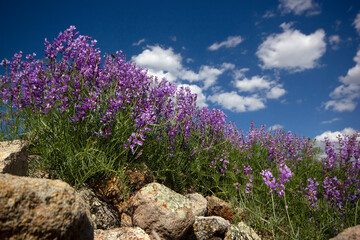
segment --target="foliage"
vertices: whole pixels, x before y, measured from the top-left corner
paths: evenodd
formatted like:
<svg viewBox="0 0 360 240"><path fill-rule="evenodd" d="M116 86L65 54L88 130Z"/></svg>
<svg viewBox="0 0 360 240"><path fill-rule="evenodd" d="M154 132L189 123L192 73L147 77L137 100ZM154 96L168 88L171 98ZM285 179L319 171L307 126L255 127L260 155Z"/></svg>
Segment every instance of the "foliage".
<svg viewBox="0 0 360 240"><path fill-rule="evenodd" d="M19 138L29 141L31 153L38 155L39 159L32 163L33 168L40 168L76 187L110 174L115 174L125 178L124 168L146 167L161 182L175 190L181 192L191 188L206 194L214 194L231 202L243 212L237 219L247 222L258 231L270 238L291 239L328 239L344 229L360 223L359 205L360 195L360 136L358 132L351 136L339 136L337 144L325 139L325 153L321 158L311 140L283 130L267 132L264 125L259 129L252 123L246 136L231 123L227 123L225 114L220 110L204 108L200 109L196 106L196 95L191 93L189 88L178 88L170 82L148 76L145 70L126 60L121 52L100 57L100 50L96 48L96 40L75 33L75 27L71 26L51 42L45 40L45 59L36 61L35 54L25 56L26 60L22 60L22 52L14 55L12 61L4 60L0 63L7 71L0 78L1 140L11 140Z"/></svg>

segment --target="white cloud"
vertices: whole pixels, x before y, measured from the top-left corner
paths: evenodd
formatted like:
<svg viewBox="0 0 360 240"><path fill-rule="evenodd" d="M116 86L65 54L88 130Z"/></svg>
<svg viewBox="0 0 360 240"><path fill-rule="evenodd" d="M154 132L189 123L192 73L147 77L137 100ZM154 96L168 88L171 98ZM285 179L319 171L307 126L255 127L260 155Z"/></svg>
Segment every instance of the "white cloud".
<svg viewBox="0 0 360 240"><path fill-rule="evenodd" d="M284 23L280 25L283 29L284 33L270 35L259 47L256 53L263 63L261 68L267 69L276 68L285 69L293 71L301 71L313 68L318 65L318 60L322 57L326 50L326 44L324 40L325 36L324 30L320 29L313 33L308 35L306 35L297 30L291 28L291 24Z"/></svg>
<svg viewBox="0 0 360 240"><path fill-rule="evenodd" d="M281 87L283 86L279 85L277 86L276 86L272 88L271 88L269 92L267 92L266 97L269 99L277 99L284 95L286 92L286 90Z"/></svg>
<svg viewBox="0 0 360 240"><path fill-rule="evenodd" d="M159 46L148 46L148 49L145 49L141 54L132 57L132 61L136 62L137 64L155 71L167 71L172 72L177 71L182 68L181 62L182 58L180 54L175 54L172 48L164 49Z"/></svg>
<svg viewBox="0 0 360 240"><path fill-rule="evenodd" d="M276 16L274 12L269 10L267 11L266 12L262 17L265 18L272 18Z"/></svg>
<svg viewBox="0 0 360 240"><path fill-rule="evenodd" d="M212 86L216 84L218 77L226 71L235 68L234 64L228 63L223 63L220 67L216 67L205 65L200 66L200 70L197 73L193 71L188 69L182 65L182 55L175 53L173 49L171 48L166 49L159 46L148 46L143 52L138 55L132 57L132 61L139 65L148 69L149 75L153 75L161 79L165 77L169 81L174 82L184 80L191 82L201 82L203 86L203 89L207 89Z"/></svg>
<svg viewBox="0 0 360 240"><path fill-rule="evenodd" d="M336 121L339 121L341 119L339 118L333 118L333 119L320 122L323 124L330 124Z"/></svg>
<svg viewBox="0 0 360 240"><path fill-rule="evenodd" d="M356 108L357 104L356 100L360 98L360 49L354 59L356 65L347 71L347 75L339 77L339 80L342 84L334 89L335 90L329 94L332 99L325 103L325 109L327 110L332 108L335 111L339 112L348 111L352 111Z"/></svg>
<svg viewBox="0 0 360 240"><path fill-rule="evenodd" d="M329 36L329 42L332 47L332 49L337 50L339 46L338 46L340 42L340 38L339 35L331 35L333 36Z"/></svg>
<svg viewBox="0 0 360 240"><path fill-rule="evenodd" d="M239 89L240 92L245 92L243 91L252 92L265 89L269 89L270 87L270 81L265 80L265 78L264 77L254 76L251 79L245 78L241 80L235 80L234 83L235 87Z"/></svg>
<svg viewBox="0 0 360 240"><path fill-rule="evenodd" d="M234 69L235 65L228 63L223 63L221 67L222 68L217 68L205 65L201 66L199 72L197 73L187 70L183 70L180 77L181 79L186 80L190 82L202 81L204 84L203 89L207 89L215 84L219 76L225 72L226 71L232 69Z"/></svg>
<svg viewBox="0 0 360 240"><path fill-rule="evenodd" d="M360 35L360 12L359 12L356 17L353 23L353 24L359 35Z"/></svg>
<svg viewBox="0 0 360 240"><path fill-rule="evenodd" d="M344 137L344 135L350 136L357 132L356 131L356 130L350 127L347 128L345 128L341 131L333 131L335 132L330 131L326 131L319 135L315 137L316 143L315 141L315 146L318 147L324 151L325 151L325 145L324 141L326 137L329 141L334 143L335 145L335 153L339 151L337 149L339 148L338 137ZM325 153L318 155L318 159L321 160L321 158L326 157L326 155ZM357 141L360 141L360 137L359 138L358 136Z"/></svg>
<svg viewBox="0 0 360 240"><path fill-rule="evenodd" d="M320 13L319 6L311 0L280 0L279 9L283 9L281 10L285 13L290 13L292 12L297 15L300 15L306 11L307 11L307 15L315 15Z"/></svg>
<svg viewBox="0 0 360 240"><path fill-rule="evenodd" d="M231 111L238 112L254 111L265 108L264 99L260 98L256 95L255 95L248 97L244 97L239 95L235 92L231 92L227 92L213 95L208 97L208 98L211 102L219 104L222 107Z"/></svg>
<svg viewBox="0 0 360 240"><path fill-rule="evenodd" d="M249 79L245 77L244 76L244 71L239 71L235 72L235 80L233 81L233 85L237 88L239 92L248 92L252 93L256 92L265 96L266 98L271 99L277 99L284 95L286 93L285 89L283 89L282 85L277 83L276 81L272 81L267 78L268 77L262 76L254 76ZM249 69L243 69L246 71Z"/></svg>
<svg viewBox="0 0 360 240"><path fill-rule="evenodd" d="M316 141L319 142L324 141L326 136L331 142L335 142L339 139L336 138L339 136L347 135L351 135L355 133L356 131L355 129L348 127L350 128L346 128L341 131L336 131L334 132L330 131L326 131L323 133L315 137Z"/></svg>
<svg viewBox="0 0 360 240"><path fill-rule="evenodd" d="M145 42L146 39L144 38L140 40L139 41L132 44L132 46L138 46L142 43Z"/></svg>
<svg viewBox="0 0 360 240"><path fill-rule="evenodd" d="M274 132L274 130L283 129L283 125L277 124L274 125L269 127L268 129L269 131L273 130Z"/></svg>
<svg viewBox="0 0 360 240"><path fill-rule="evenodd" d="M197 102L196 100L197 106L199 106L201 108L209 106L206 103L206 97L202 91L202 90L199 86L195 85L182 84L177 87L179 87L183 86L184 87L189 87L191 91L191 93L193 93L197 94Z"/></svg>
<svg viewBox="0 0 360 240"><path fill-rule="evenodd" d="M212 51L213 51L217 50L222 47L230 48L231 47L235 47L243 41L243 38L240 36L229 36L226 40L220 43L217 43L217 42L213 44L209 47L207 48Z"/></svg>

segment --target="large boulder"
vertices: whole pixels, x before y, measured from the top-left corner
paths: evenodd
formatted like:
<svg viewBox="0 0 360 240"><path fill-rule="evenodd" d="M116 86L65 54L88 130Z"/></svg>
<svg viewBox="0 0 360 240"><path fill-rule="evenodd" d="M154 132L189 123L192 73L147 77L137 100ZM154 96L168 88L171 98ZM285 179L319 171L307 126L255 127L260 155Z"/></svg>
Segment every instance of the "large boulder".
<svg viewBox="0 0 360 240"><path fill-rule="evenodd" d="M330 239L333 240L356 240L360 239L360 225L356 225L358 226L351 227L346 229L334 238Z"/></svg>
<svg viewBox="0 0 360 240"><path fill-rule="evenodd" d="M40 179L16 176L8 174L0 174L0 239L80 239L89 240L94 238L94 229L89 210L81 196L77 194L73 188L63 181L57 180Z"/></svg>
<svg viewBox="0 0 360 240"><path fill-rule="evenodd" d="M15 175L24 176L26 176L28 172L28 165L27 154L26 149L27 145L24 141L16 140L12 142L0 142L0 173L7 173Z"/></svg>
<svg viewBox="0 0 360 240"><path fill-rule="evenodd" d="M192 210L192 202L187 198L158 183L151 183L140 189L130 201L129 208L132 213L133 221L133 225L142 228L150 235L154 231L162 239L180 239L191 227L195 219Z"/></svg>

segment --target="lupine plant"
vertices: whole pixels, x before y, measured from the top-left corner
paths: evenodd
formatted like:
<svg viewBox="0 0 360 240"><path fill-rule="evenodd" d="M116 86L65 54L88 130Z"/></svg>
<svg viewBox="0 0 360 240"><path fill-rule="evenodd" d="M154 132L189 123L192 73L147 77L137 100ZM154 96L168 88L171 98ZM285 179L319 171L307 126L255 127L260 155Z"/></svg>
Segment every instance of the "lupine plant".
<svg viewBox="0 0 360 240"><path fill-rule="evenodd" d="M246 135L232 123L226 121L225 113L217 109L199 108L196 104L196 94L192 94L189 88L178 87L164 79L159 80L147 74L147 70L127 61L122 51L102 56L95 39L77 34L75 27L71 26L52 41L45 40L44 58L38 61L35 54L26 55L24 60L22 52L16 53L11 61L4 59L1 63L5 70L0 77L0 140L10 140L21 138L29 143L29 152L39 156L30 162L32 170L42 169L76 187L90 184L93 180L115 174L126 182L124 169L143 168L150 172L157 180L180 192L197 191L207 194L214 194L229 201L242 211L236 220L248 222L264 239L328 239L348 227L359 224L360 180L360 132L347 136L339 136L337 144L325 138L325 155L320 155L311 140L283 130L266 131L264 124L258 129L253 121Z"/></svg>

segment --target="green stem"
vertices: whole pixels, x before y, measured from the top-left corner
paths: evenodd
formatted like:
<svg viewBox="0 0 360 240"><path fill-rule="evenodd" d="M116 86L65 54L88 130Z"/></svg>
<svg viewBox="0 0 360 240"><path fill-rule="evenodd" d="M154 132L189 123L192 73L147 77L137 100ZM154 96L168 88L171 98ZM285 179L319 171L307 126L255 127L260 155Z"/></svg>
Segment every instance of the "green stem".
<svg viewBox="0 0 360 240"><path fill-rule="evenodd" d="M294 237L295 235L294 230L289 216L287 204L285 191L284 194L285 207L288 220L293 234Z"/></svg>

